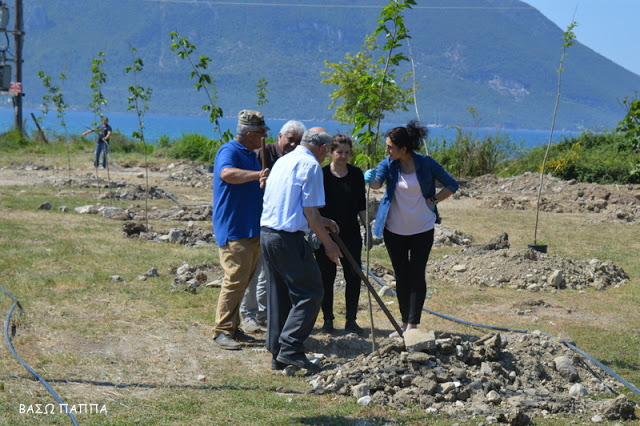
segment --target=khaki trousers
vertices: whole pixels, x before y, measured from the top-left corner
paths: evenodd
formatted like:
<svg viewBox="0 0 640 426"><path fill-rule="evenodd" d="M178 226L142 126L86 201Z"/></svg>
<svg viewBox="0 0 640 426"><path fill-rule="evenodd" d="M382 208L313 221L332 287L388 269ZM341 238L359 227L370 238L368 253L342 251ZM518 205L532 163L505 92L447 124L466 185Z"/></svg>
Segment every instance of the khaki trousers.
<svg viewBox="0 0 640 426"><path fill-rule="evenodd" d="M220 263L224 271L224 276L218 301L216 313L216 324L214 328L214 338L223 333L227 334L233 338L240 322L240 306L246 290L257 269L258 261L260 257L260 241L257 236L228 242L225 246L219 246Z"/></svg>

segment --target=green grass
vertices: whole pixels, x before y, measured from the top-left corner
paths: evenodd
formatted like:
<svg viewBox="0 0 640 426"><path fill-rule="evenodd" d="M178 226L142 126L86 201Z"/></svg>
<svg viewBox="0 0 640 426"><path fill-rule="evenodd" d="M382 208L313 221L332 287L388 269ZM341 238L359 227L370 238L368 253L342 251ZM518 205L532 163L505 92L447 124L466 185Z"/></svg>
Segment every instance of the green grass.
<svg viewBox="0 0 640 426"><path fill-rule="evenodd" d="M12 342L25 361L46 378L66 402L106 404L109 415L77 414L79 424L325 424L344 425L389 423L447 425L454 421L443 414L428 415L421 409L398 411L377 407L360 407L350 397L306 394L310 387L306 378L277 375L268 370L269 354L247 350L239 354L222 353L210 341L218 293L216 288L200 288L197 295L171 291L171 268L184 263L216 262L219 256L215 247L192 248L123 238L122 223L98 216L58 212L57 203L73 206L96 203L95 193L76 187L76 194L56 197L59 187L0 186L0 284L16 295L25 311ZM541 213L541 232L553 253L570 258L611 260L630 274L631 282L617 289L532 293L508 289L456 286L427 279L433 292L425 307L464 320L500 326L540 330L555 335L564 331L574 338L578 346L636 385L640 384L639 294L640 268L636 258L640 248L640 227L628 225L584 222L585 215ZM477 243L486 240L505 230L513 247L525 247L532 237L533 212L486 209L449 200L442 207L445 226L470 234ZM4 344L0 344L0 424L69 424L67 416L20 415L18 405L54 402L49 393L16 362ZM480 335L488 332L424 314L424 328ZM540 298L559 310L543 312L538 317L516 315L515 303ZM391 267L384 247L371 250L371 262ZM210 196L209 190L176 186L175 195ZM537 425L588 421L588 415L583 418L535 419ZM385 331L392 329L380 310L375 308L376 327ZM161 276L140 282L136 279L154 265ZM456 253L456 247L433 250L432 259ZM0 293L0 314L6 313L12 301ZM55 205L51 211L37 211L37 206L48 199ZM335 313L344 311L344 297L335 297ZM368 313L364 309L358 314L361 325L368 326ZM151 227L164 229L185 224L151 223ZM149 205L169 207L167 200L153 201ZM126 282L111 281L110 275L120 274ZM397 302L389 307L397 317ZM2 156L5 165L16 160ZM207 376L203 382L196 379L198 373ZM367 304L364 291L360 302ZM623 389L633 400L639 399Z"/></svg>

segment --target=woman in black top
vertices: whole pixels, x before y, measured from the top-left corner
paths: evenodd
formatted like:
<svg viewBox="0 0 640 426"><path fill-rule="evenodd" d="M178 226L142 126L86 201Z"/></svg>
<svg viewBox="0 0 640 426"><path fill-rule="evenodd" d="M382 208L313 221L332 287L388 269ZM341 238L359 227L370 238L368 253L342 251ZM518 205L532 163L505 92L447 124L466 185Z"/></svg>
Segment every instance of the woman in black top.
<svg viewBox="0 0 640 426"><path fill-rule="evenodd" d="M325 207L320 209L320 214L337 222L340 230L339 236L360 266L361 261L362 240L358 218L366 228L366 202L364 176L360 169L347 163L352 155L352 141L348 136L339 134L332 137L331 152L331 163L323 168L323 172L325 196ZM323 330L327 332L333 331L333 289L336 273L336 264L327 258L322 247L315 251L315 256L321 271L324 290L324 296L322 306L324 321ZM342 256L341 260L346 284L345 292L346 312L346 319L345 330L362 334L363 330L356 322L356 317L360 292L360 278L346 258Z"/></svg>

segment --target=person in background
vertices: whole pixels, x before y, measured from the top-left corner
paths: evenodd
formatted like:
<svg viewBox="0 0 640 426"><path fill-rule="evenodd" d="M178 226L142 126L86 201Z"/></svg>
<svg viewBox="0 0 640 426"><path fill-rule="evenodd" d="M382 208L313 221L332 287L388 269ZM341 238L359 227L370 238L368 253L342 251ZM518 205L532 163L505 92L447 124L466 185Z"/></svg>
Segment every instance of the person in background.
<svg viewBox="0 0 640 426"><path fill-rule="evenodd" d="M323 168L324 187L326 205L319 210L322 216L333 220L338 224L340 231L339 235L346 247L360 266L361 260L362 240L358 218L364 227L369 231L369 225L366 219L366 200L364 176L360 169L348 163L352 155L352 140L346 135L340 134L333 136L330 148L331 163ZM314 252L321 272L324 291L322 306L324 320L323 331L330 332L334 331L333 320L333 290L336 273L336 264L327 257L322 246ZM360 293L361 281L359 276L350 263L343 257L341 261L346 284L345 290L346 316L345 330L361 334L364 330L357 324L356 319Z"/></svg>
<svg viewBox="0 0 640 426"><path fill-rule="evenodd" d="M325 132L313 132L309 130L304 133L299 146L276 162L266 184L261 221L260 240L268 276L268 321L266 345L272 356L271 369L281 370L291 365L314 372L319 371L320 367L305 356L304 343L311 333L321 306L323 294L321 274L313 255L313 251L304 235L311 229L323 244L327 257L337 264L342 253L329 234L329 230L339 232L337 224L332 220L322 217L318 211L325 203L321 163L326 155L332 138Z"/></svg>
<svg viewBox="0 0 640 426"><path fill-rule="evenodd" d="M110 125L107 117L102 117L102 125L96 128L88 130L82 133L82 136L86 136L87 134L95 132L99 132L99 133L94 154L94 168L98 168L100 164L99 160L102 153L103 156L102 167L104 170L107 166L107 152L109 148L108 141L112 134L112 129Z"/></svg>
<svg viewBox="0 0 640 426"><path fill-rule="evenodd" d="M240 307L240 312L242 317L242 321L241 325L242 329L248 333L254 333L260 331L260 327L266 327L267 316L266 309L267 302L266 287L266 272L263 259L261 258L258 265L258 271L255 279L251 281L246 291ZM274 164L279 158L293 150L299 144L303 134L306 129L303 123L298 121L290 120L283 125L278 135L278 140L274 143L266 144L264 148L257 150L258 160L261 164L264 157L264 167L268 169L272 169Z"/></svg>
<svg viewBox="0 0 640 426"><path fill-rule="evenodd" d="M262 170L254 150L259 148L269 129L266 125L263 116L259 111L244 110L239 112L236 138L223 145L218 151L214 162L213 185L213 228L219 250L220 263L224 271L224 275L217 306L214 333L214 341L220 348L228 350L241 350L240 341L255 341L253 337L247 335L239 328L240 320L240 305L247 287L255 275L260 255L260 227L259 223L262 210L263 187L270 169Z"/></svg>
<svg viewBox="0 0 640 426"><path fill-rule="evenodd" d="M379 237L384 233L384 240L396 277L396 290L404 331L415 328L420 322L422 309L426 295L426 283L425 278L426 266L433 243L435 224L441 222L437 206L458 190L458 183L439 163L429 156L414 152L420 148L421 139L427 136L427 128L419 125L417 121L411 121L404 127L395 127L386 133L386 152L388 156L378 164L377 168L365 171L365 181L374 189L380 188L386 181L386 191L380 203L376 218L374 234ZM436 192L436 180L442 184L443 188ZM393 332L389 337L397 337L397 332Z"/></svg>

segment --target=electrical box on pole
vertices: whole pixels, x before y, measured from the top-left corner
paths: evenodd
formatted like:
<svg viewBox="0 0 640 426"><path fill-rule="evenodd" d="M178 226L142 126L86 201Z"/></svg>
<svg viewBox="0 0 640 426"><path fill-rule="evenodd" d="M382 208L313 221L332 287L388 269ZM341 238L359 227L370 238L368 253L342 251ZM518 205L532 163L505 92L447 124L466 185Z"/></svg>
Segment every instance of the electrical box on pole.
<svg viewBox="0 0 640 426"><path fill-rule="evenodd" d="M7 64L0 64L0 91L5 91L3 92L9 91L11 80L12 82L11 66Z"/></svg>
<svg viewBox="0 0 640 426"><path fill-rule="evenodd" d="M0 2L0 30L5 30L7 27L8 22L9 18L9 8L5 5Z"/></svg>

